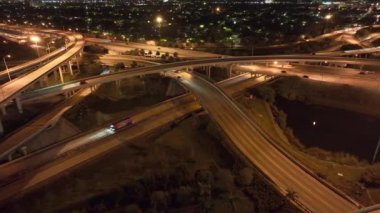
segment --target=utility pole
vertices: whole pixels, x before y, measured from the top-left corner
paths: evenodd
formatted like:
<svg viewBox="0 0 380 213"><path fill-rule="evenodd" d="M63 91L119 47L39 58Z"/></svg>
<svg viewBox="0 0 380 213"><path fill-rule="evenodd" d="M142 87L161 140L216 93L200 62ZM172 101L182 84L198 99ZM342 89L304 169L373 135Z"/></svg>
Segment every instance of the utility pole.
<svg viewBox="0 0 380 213"><path fill-rule="evenodd" d="M375 162L376 158L380 145L380 138L379 136L379 141L378 141L376 149L372 160L372 164Z"/></svg>

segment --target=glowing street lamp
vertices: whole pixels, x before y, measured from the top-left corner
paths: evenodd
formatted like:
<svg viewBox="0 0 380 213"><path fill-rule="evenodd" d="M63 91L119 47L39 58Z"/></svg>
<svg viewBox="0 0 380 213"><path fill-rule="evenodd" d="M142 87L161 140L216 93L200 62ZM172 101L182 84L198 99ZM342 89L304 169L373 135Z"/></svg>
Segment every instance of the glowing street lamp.
<svg viewBox="0 0 380 213"><path fill-rule="evenodd" d="M38 57L40 57L38 46L38 42L42 41L40 40L42 39L38 36L34 36L36 35L32 36L31 35L30 40L33 42L35 42L37 50Z"/></svg>
<svg viewBox="0 0 380 213"><path fill-rule="evenodd" d="M3 57L3 61L8 75L9 81L11 81L11 78L8 67L6 62L6 58L11 58L11 55L7 54L7 55Z"/></svg>
<svg viewBox="0 0 380 213"><path fill-rule="evenodd" d="M163 22L163 18L161 16L157 16L156 18L156 22L159 24L161 24Z"/></svg>
<svg viewBox="0 0 380 213"><path fill-rule="evenodd" d="M156 20L156 22L158 25L158 31L159 37L161 40L161 25L163 21L163 18L161 16L157 16L155 22Z"/></svg>
<svg viewBox="0 0 380 213"><path fill-rule="evenodd" d="M332 14L328 14L324 17L326 20L330 20L333 16Z"/></svg>

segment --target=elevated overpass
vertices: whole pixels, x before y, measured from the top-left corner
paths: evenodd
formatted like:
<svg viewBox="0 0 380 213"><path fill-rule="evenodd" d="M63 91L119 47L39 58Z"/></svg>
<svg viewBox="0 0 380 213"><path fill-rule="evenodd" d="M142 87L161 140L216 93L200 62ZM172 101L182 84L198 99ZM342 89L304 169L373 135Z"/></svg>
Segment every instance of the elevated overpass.
<svg viewBox="0 0 380 213"><path fill-rule="evenodd" d="M240 110L233 101L228 98L225 94L216 87L205 81L187 74L180 74L181 78L179 81L194 92L199 98L202 104L207 110L215 121L220 125L227 136L238 151L249 161L272 180L282 193L289 189L293 189L300 195L299 202L307 209L318 212L350 212L358 209L358 205L344 198L333 190L317 180L297 163L273 146L273 141L261 131L260 127L247 118ZM98 77L86 78L83 85L80 81L44 89L45 94L59 93L97 85L102 83L119 80L125 78L146 74L165 72L182 69L191 69L196 67L232 64L271 63L276 62L292 63L309 62L332 62L359 65L372 65L379 66L380 64L377 60L346 58L324 56L304 55L283 55L279 56L234 57L202 60L161 65L150 67L138 68L127 72L115 73ZM8 100L4 98L2 100Z"/></svg>
<svg viewBox="0 0 380 213"><path fill-rule="evenodd" d="M125 129L116 134L108 129L110 123L93 130L86 132L60 143L51 146L5 164L0 165L0 169L3 173L0 173L0 203L12 198L42 184L42 182L51 178L68 169L79 166L84 162L94 159L114 148L109 143L113 144L112 139L127 132L128 137L124 138L119 143L113 145L119 146L124 144L131 138L151 132L157 127L161 128L169 123L174 122L180 118L196 111L201 110L201 106L196 101L193 95L186 93L186 94L164 101L153 106L147 110L131 115L135 123L142 128L134 129ZM244 74L216 83L221 87L225 89L227 93L231 95L248 87L267 81L264 77L256 78L251 78L250 75ZM53 167L56 161L62 162L62 166L55 173L44 172L44 168L38 168L46 163ZM78 158L74 161L69 159L63 160L61 159L66 158L80 149L79 154L95 152L96 153L85 158ZM28 174L28 179L23 178L21 174ZM99 147L90 149L92 145ZM87 150L82 148L87 146ZM98 149L100 147L104 148Z"/></svg>
<svg viewBox="0 0 380 213"><path fill-rule="evenodd" d="M359 208L357 204L348 200L329 187L322 183L302 167L299 163L277 149L273 144L273 140L266 135L258 126L246 117L242 111L237 107L235 103L216 87L205 81L188 74L181 74L181 82L199 97L201 103L215 120L221 127L238 151L254 165L258 167L284 194L287 189L294 189L300 196L299 201L305 208L318 212L348 212L353 211ZM78 82L71 83L44 89L50 93L67 91L96 85L107 82L114 81L139 75L173 71L183 69L188 69L205 66L212 66L218 64L232 64L273 63L274 61L281 62L320 62L325 61L350 64L355 64L380 65L380 62L376 60L349 58L333 57L328 57L305 55L283 55L279 56L233 57L181 62L134 69L130 71L116 73L95 77L85 79L85 84Z"/></svg>
<svg viewBox="0 0 380 213"><path fill-rule="evenodd" d="M80 54L84 45L84 41L82 35L78 34L72 34L70 35L65 35L69 38L70 42L66 48L60 49L45 57L40 58L22 65L16 67L10 72L17 72L24 69L32 67L37 64L47 61L44 65L40 66L34 71L12 80L0 86L0 107L3 113L6 114L6 106L12 101L16 102L17 107L19 112L22 113L23 111L20 100L19 95L30 86L38 80L53 71L58 70L63 83L62 70L62 65L67 64L71 73L72 71L70 62L71 58L75 57ZM57 31L51 30L46 30L45 33L53 33Z"/></svg>
<svg viewBox="0 0 380 213"><path fill-rule="evenodd" d="M274 145L274 141L260 129L259 125L250 120L228 96L221 90L210 82L196 76L185 73L181 73L179 81L196 95L199 99L201 104L205 109L221 128L233 146L242 157L258 169L273 182L274 186L285 195L287 190L294 190L298 195L297 201L300 206L304 207L303 211L320 212L353 212L359 208L358 204L344 197L321 182L301 167L299 163L293 160Z"/></svg>
<svg viewBox="0 0 380 213"><path fill-rule="evenodd" d="M280 62L287 63L291 62L295 63L306 62L318 62L323 63L327 61L332 62L346 64L373 65L380 66L380 61L376 60L351 58L333 57L306 55L281 55L277 56L260 56L238 57L218 58L180 62L132 69L127 71L86 78L80 80L57 85L26 93L21 96L23 100L28 100L38 97L46 97L54 95L62 94L66 92L74 91L83 88L94 86L104 83L120 80L120 79L133 77L141 75L165 72L184 69L191 69L197 67L202 67L218 65L233 65L240 64L248 66L252 66L252 63L261 65L261 69L263 64L273 65L274 62ZM310 79L319 80L328 80L329 75L334 75L339 77L330 80L334 82L347 83L355 84L356 83L364 84L369 83L375 87L377 87L377 80L371 77L358 74L359 70L356 74L351 73L344 74L344 68L340 69L340 73L324 71L324 69L330 70L332 67L316 66L313 74L319 77L310 77ZM280 67L278 68L271 68L267 71L261 71L258 73L274 75L303 75L302 73L290 72L285 74L280 71L284 69ZM253 70L252 72L257 72L257 70Z"/></svg>
<svg viewBox="0 0 380 213"><path fill-rule="evenodd" d="M71 48L75 44L76 40L81 38L74 35L67 34L66 32L56 31L48 31L52 33L54 32L58 35L59 35L67 38L69 42L66 45L66 47L62 47L50 53L29 61L25 63L12 67L11 67L7 70L0 71L0 78L7 78L9 72L9 75L13 77L17 75L20 75L26 72L30 71L39 67L43 64L63 53L65 52L67 48Z"/></svg>

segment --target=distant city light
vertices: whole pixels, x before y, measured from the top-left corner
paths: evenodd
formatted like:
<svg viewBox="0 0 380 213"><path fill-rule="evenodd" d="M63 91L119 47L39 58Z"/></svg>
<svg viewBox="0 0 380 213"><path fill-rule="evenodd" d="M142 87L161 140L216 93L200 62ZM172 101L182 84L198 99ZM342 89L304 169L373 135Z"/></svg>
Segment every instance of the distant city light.
<svg viewBox="0 0 380 213"><path fill-rule="evenodd" d="M163 18L161 16L157 16L156 18L156 22L159 24L161 24L163 22Z"/></svg>
<svg viewBox="0 0 380 213"><path fill-rule="evenodd" d="M41 41L41 38L38 36L31 36L30 39L32 42L36 42L37 43Z"/></svg>
<svg viewBox="0 0 380 213"><path fill-rule="evenodd" d="M333 16L331 14L327 14L325 17L326 20L330 20Z"/></svg>

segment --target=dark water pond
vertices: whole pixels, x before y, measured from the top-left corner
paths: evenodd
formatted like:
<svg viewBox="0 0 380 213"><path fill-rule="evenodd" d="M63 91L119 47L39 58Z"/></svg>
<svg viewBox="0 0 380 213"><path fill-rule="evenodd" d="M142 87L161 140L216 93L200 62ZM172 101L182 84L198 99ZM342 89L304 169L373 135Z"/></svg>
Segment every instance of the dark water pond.
<svg viewBox="0 0 380 213"><path fill-rule="evenodd" d="M331 151L343 151L354 155L366 160L371 161L376 148L376 146L380 136L380 118L368 116L359 113L321 106L310 105L296 101L291 101L281 98L277 98L276 102L276 106L288 115L288 126L292 128L296 137L307 147L317 147Z"/></svg>

